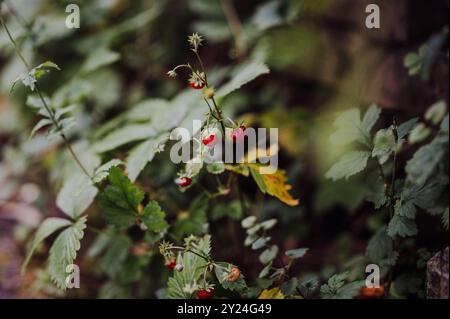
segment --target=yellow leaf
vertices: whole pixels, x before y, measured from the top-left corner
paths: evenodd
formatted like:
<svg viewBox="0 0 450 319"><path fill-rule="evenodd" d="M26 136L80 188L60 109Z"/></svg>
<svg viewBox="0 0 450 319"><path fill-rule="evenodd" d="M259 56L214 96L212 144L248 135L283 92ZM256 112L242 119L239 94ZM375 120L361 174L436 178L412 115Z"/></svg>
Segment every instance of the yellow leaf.
<svg viewBox="0 0 450 319"><path fill-rule="evenodd" d="M276 287L275 288L269 289L265 289L263 290L258 298L259 299L285 299L285 297L280 290L280 288Z"/></svg>
<svg viewBox="0 0 450 319"><path fill-rule="evenodd" d="M278 169L275 173L271 174L261 174L262 179L263 178L267 193L277 198L281 201L285 203L290 206L295 206L299 204L299 200L294 198L290 195L289 190L293 187L287 183L287 178L285 174L285 171ZM255 164L250 164L248 165L258 170L261 166Z"/></svg>

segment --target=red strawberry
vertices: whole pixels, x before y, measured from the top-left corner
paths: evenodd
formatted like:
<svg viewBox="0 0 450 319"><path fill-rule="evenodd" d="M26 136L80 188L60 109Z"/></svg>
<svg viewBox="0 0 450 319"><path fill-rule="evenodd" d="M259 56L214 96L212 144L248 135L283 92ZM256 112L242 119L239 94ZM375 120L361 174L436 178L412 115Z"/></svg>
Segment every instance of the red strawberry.
<svg viewBox="0 0 450 319"><path fill-rule="evenodd" d="M181 187L185 187L189 186L192 182L192 179L188 177L179 177L181 178L177 178L175 181L176 184Z"/></svg>
<svg viewBox="0 0 450 319"><path fill-rule="evenodd" d="M171 262L166 265L169 270L173 270L175 268L176 264L176 260L175 260Z"/></svg>
<svg viewBox="0 0 450 319"><path fill-rule="evenodd" d="M214 289L207 290L201 289L197 291L196 294L199 299L212 299L212 298L214 294Z"/></svg>
<svg viewBox="0 0 450 319"><path fill-rule="evenodd" d="M239 127L233 130L231 134L231 137L235 143L237 141L242 141L245 136L245 133L246 127L242 125L242 126Z"/></svg>
<svg viewBox="0 0 450 319"><path fill-rule="evenodd" d="M205 84L204 82L191 82L189 83L192 88L198 90L204 88Z"/></svg>
<svg viewBox="0 0 450 319"><path fill-rule="evenodd" d="M202 143L206 146L210 145L211 144L215 141L216 137L216 135L214 134L210 134L212 135L206 136L207 137L203 138Z"/></svg>

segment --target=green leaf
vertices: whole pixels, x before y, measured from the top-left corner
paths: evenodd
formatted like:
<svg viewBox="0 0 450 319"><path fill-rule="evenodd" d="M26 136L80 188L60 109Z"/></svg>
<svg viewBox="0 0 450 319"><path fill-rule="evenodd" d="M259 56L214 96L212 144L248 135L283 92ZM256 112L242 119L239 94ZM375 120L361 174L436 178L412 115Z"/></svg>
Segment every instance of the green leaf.
<svg viewBox="0 0 450 319"><path fill-rule="evenodd" d="M190 252L179 253L177 260L177 264L181 264L184 268L180 271L175 271L168 281L166 295L167 299L184 299L193 298L192 294L188 293L183 289L188 285L198 284L207 262L204 259L197 255ZM194 244L194 250L204 256L209 256L211 247L210 246L210 236L205 236L199 240L198 244Z"/></svg>
<svg viewBox="0 0 450 319"><path fill-rule="evenodd" d="M418 118L414 118L412 119L407 121L403 123L398 126L397 131L398 140L400 140L407 136L416 125L418 120Z"/></svg>
<svg viewBox="0 0 450 319"><path fill-rule="evenodd" d="M277 223L277 219L270 219L260 223L261 228L263 229L268 230L274 227Z"/></svg>
<svg viewBox="0 0 450 319"><path fill-rule="evenodd" d="M405 217L400 216L396 214L391 220L389 223L388 228L388 235L393 238L397 236L404 237L412 236L416 235L418 231L417 228L415 221Z"/></svg>
<svg viewBox="0 0 450 319"><path fill-rule="evenodd" d="M441 100L429 107L425 114L425 119L432 123L434 125L436 125L440 123L446 114L447 110L447 107L445 101Z"/></svg>
<svg viewBox="0 0 450 319"><path fill-rule="evenodd" d="M144 197L144 193L134 186L128 178L122 174L121 170L116 167L112 167L109 174L108 178L110 185L106 187L100 196L100 206L107 222L119 228L126 228L135 222L138 210L138 206L142 201Z"/></svg>
<svg viewBox="0 0 450 319"><path fill-rule="evenodd" d="M258 239L253 243L251 248L254 250L257 250L262 248L265 247L265 246L270 239L270 237L265 237L267 238L260 238Z"/></svg>
<svg viewBox="0 0 450 319"><path fill-rule="evenodd" d="M218 162L216 163L212 163L207 165L207 170L209 173L217 175L223 173L225 170L225 166L223 162Z"/></svg>
<svg viewBox="0 0 450 319"><path fill-rule="evenodd" d="M168 134L163 134L155 138L152 138L146 141L141 143L132 149L127 158L126 163L126 171L131 181L135 181L139 174L145 167L147 163L152 161L155 155L164 149L165 144L169 138Z"/></svg>
<svg viewBox="0 0 450 319"><path fill-rule="evenodd" d="M407 180L412 182L418 185L424 184L430 177L434 172L439 164L443 159L446 153L448 153L448 134L445 136L439 136L435 138L432 142L419 148L413 156L407 163L405 169L408 175Z"/></svg>
<svg viewBox="0 0 450 319"><path fill-rule="evenodd" d="M76 258L77 252L80 248L80 241L83 237L87 219L84 215L83 217L81 217L72 225L59 234L52 246L49 253L48 270L52 280L60 289L65 290L66 288L67 266L72 264Z"/></svg>
<svg viewBox="0 0 450 319"><path fill-rule="evenodd" d="M254 226L254 225L256 221L257 220L255 216L249 216L242 220L241 223L242 227L246 229L251 227Z"/></svg>
<svg viewBox="0 0 450 319"><path fill-rule="evenodd" d="M393 241L391 237L387 233L387 226L382 226L384 227L380 228L370 240L367 246L366 254L371 262L379 263L384 259L389 256L393 253Z"/></svg>
<svg viewBox="0 0 450 319"><path fill-rule="evenodd" d="M233 291L243 292L247 287L244 278L244 274L243 276L242 272L237 280L232 282L228 281L228 276L232 268L236 267L231 264L223 262L218 262L214 267L215 273L217 278L219 282L222 286L225 289Z"/></svg>
<svg viewBox="0 0 450 319"><path fill-rule="evenodd" d="M261 192L264 194L267 192L267 188L263 178L256 168L249 167L251 175L258 186Z"/></svg>
<svg viewBox="0 0 450 319"><path fill-rule="evenodd" d="M424 123L418 123L420 124L416 125L409 135L409 143L412 144L418 143L422 141L428 137L430 135L431 131Z"/></svg>
<svg viewBox="0 0 450 319"><path fill-rule="evenodd" d="M110 169L114 167L118 166L122 164L122 161L118 159L113 159L103 164L96 169L95 169L93 177L93 182L95 183L99 183L103 181L104 179L108 177Z"/></svg>
<svg viewBox="0 0 450 319"><path fill-rule="evenodd" d="M101 48L96 49L90 54L82 67L82 71L87 73L92 72L102 67L113 63L120 59L120 54L108 48L104 47L99 47Z"/></svg>
<svg viewBox="0 0 450 319"><path fill-rule="evenodd" d="M370 152L362 151L353 151L346 154L336 163L330 168L326 174L326 177L331 179L335 181L344 178L348 179L349 177L358 173L365 169L368 160L370 156Z"/></svg>
<svg viewBox="0 0 450 319"><path fill-rule="evenodd" d="M307 252L310 249L306 248L297 248L299 249L295 249L289 250L285 252L286 256L287 256L292 259L302 258Z"/></svg>
<svg viewBox="0 0 450 319"><path fill-rule="evenodd" d="M198 235L204 233L204 226L207 221L207 214L209 198L206 194L202 194L194 200L190 206L188 212L187 216L178 221L173 228L172 233L175 237L180 238L186 235L191 235L189 234Z"/></svg>
<svg viewBox="0 0 450 319"><path fill-rule="evenodd" d="M260 262L263 264L267 264L269 263L277 256L279 249L277 245L272 245L271 247L263 251L259 257Z"/></svg>
<svg viewBox="0 0 450 319"><path fill-rule="evenodd" d="M359 291L364 285L364 281L358 281L346 284L345 285L345 281L350 273L345 272L340 274L334 275L328 280L327 284L322 285L320 289L320 293L322 298L327 299L350 299L355 297L358 295Z"/></svg>
<svg viewBox="0 0 450 319"><path fill-rule="evenodd" d="M155 136L157 132L155 130L149 123L145 124L132 124L116 129L93 145L93 149L97 152L102 153L111 150L128 143L141 140L144 140Z"/></svg>
<svg viewBox="0 0 450 319"><path fill-rule="evenodd" d="M27 254L22 266L22 273L24 273L29 262L34 252L41 242L45 240L49 236L59 230L66 227L72 225L72 222L66 219L59 218L55 217L51 217L44 220L39 227L35 234L27 252Z"/></svg>
<svg viewBox="0 0 450 319"><path fill-rule="evenodd" d="M366 112L363 118L362 125L362 127L369 136L372 129L378 120L381 113L381 109L375 104L372 104Z"/></svg>
<svg viewBox="0 0 450 319"><path fill-rule="evenodd" d="M240 66L233 72L231 80L222 86L217 92L217 96L222 97L222 98L234 91L261 75L266 74L270 72L268 68L265 64L258 62L250 62L244 64Z"/></svg>
<svg viewBox="0 0 450 319"><path fill-rule="evenodd" d="M30 138L32 138L35 134L38 131L42 128L49 125L52 125L53 123L50 119L44 118L43 118L34 126L30 134Z"/></svg>
<svg viewBox="0 0 450 319"><path fill-rule="evenodd" d="M95 198L98 192L97 188L91 184L90 180L85 175L75 174L70 177L65 181L61 190L59 191L56 202L57 205L65 214L74 219L76 219L83 214L86 209L91 205Z"/></svg>
<svg viewBox="0 0 450 319"><path fill-rule="evenodd" d="M390 154L395 150L396 144L396 140L392 128L382 129L377 132L374 139L374 147L372 151L372 157L378 157L380 164L384 164L388 159Z"/></svg>
<svg viewBox="0 0 450 319"><path fill-rule="evenodd" d="M155 201L150 201L145 208L142 214L141 219L143 223L147 226L149 230L156 232L162 232L168 228L168 224L165 220L165 213L161 209L160 205Z"/></svg>

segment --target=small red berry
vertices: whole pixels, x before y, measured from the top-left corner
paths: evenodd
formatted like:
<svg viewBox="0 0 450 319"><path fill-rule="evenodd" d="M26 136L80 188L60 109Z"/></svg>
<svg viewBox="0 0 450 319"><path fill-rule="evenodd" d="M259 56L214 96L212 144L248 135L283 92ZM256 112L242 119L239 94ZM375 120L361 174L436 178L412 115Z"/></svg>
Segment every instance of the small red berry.
<svg viewBox="0 0 450 319"><path fill-rule="evenodd" d="M176 258L174 257L168 257L170 258L166 258L165 263L166 266L169 270L173 270L177 264Z"/></svg>
<svg viewBox="0 0 450 319"><path fill-rule="evenodd" d="M189 186L192 182L192 179L188 177L179 177L181 178L177 178L175 181L176 184L181 187L185 187Z"/></svg>
<svg viewBox="0 0 450 319"><path fill-rule="evenodd" d="M204 82L191 82L189 83L192 88L197 90L202 89L204 88L205 84Z"/></svg>
<svg viewBox="0 0 450 319"><path fill-rule="evenodd" d="M231 134L231 138L236 142L236 141L240 141L245 137L245 133L246 127L242 125L242 126L239 127L233 130Z"/></svg>
<svg viewBox="0 0 450 319"><path fill-rule="evenodd" d="M214 143L216 138L216 135L214 134L210 134L212 135L206 136L207 137L203 138L202 143L206 146L207 146Z"/></svg>
<svg viewBox="0 0 450 319"><path fill-rule="evenodd" d="M196 292L197 297L200 299L212 299L212 298L214 294L214 289L207 290L201 289Z"/></svg>

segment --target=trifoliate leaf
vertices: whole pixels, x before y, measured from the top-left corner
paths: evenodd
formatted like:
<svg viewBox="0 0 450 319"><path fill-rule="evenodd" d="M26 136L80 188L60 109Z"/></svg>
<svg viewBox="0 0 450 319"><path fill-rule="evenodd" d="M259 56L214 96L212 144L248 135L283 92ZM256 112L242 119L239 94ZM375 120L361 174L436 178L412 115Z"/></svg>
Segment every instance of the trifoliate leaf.
<svg viewBox="0 0 450 319"><path fill-rule="evenodd" d="M353 151L346 154L336 163L330 168L326 174L326 177L331 179L335 181L339 179L344 178L348 179L349 177L354 175L364 170L367 165L367 162L371 154L370 152L362 151Z"/></svg>
<svg viewBox="0 0 450 319"><path fill-rule="evenodd" d="M417 234L418 230L417 231L417 226L414 220L395 214L389 223L388 228L388 235L393 238L397 236L404 237L413 236Z"/></svg>
<svg viewBox="0 0 450 319"><path fill-rule="evenodd" d="M253 62L246 63L240 66L233 72L231 80L225 84L217 91L216 95L220 97L224 97L234 91L238 89L247 83L259 76L270 72L268 68L265 64L259 62L255 62L251 61Z"/></svg>
<svg viewBox="0 0 450 319"><path fill-rule="evenodd" d="M167 229L168 225L165 219L165 213L161 209L160 205L155 201L150 201L147 205L142 213L141 219L143 223L147 226L149 230L156 232L162 232Z"/></svg>
<svg viewBox="0 0 450 319"><path fill-rule="evenodd" d="M138 210L138 206L144 198L144 193L134 186L128 178L116 167L111 167L108 178L110 185L106 187L100 196L100 206L107 222L119 228L126 228L135 222Z"/></svg>
<svg viewBox="0 0 450 319"><path fill-rule="evenodd" d="M72 225L59 234L52 246L49 253L48 267L48 271L53 281L60 289L65 290L66 288L66 279L69 274L66 272L68 271L67 266L72 265L76 258L77 252L80 248L80 241L83 237L87 219L84 215L83 217L81 217Z"/></svg>
<svg viewBox="0 0 450 319"><path fill-rule="evenodd" d="M303 257L307 252L310 249L306 248L297 248L299 249L295 249L289 250L285 252L286 256L287 256L292 259L295 259Z"/></svg>
<svg viewBox="0 0 450 319"><path fill-rule="evenodd" d="M54 217L51 217L44 220L39 227L35 234L27 252L27 254L22 266L22 273L24 272L34 252L41 242L45 240L49 236L59 230L66 227L72 225L72 222L66 219Z"/></svg>

